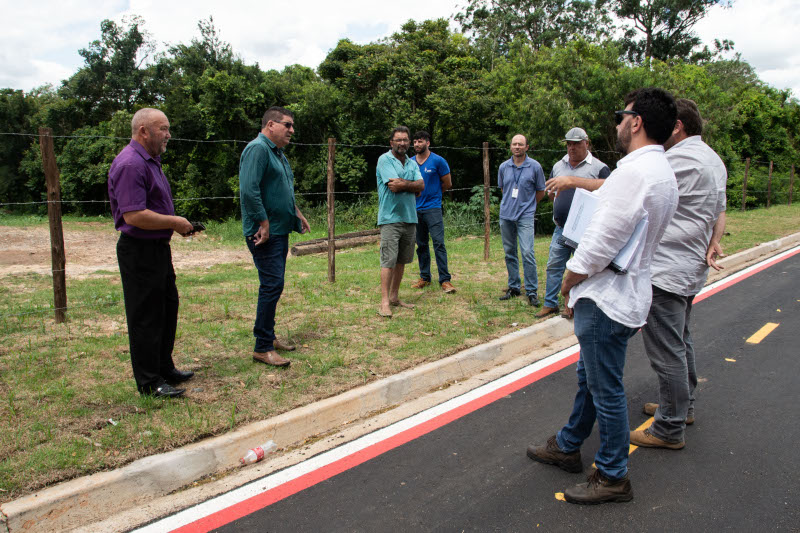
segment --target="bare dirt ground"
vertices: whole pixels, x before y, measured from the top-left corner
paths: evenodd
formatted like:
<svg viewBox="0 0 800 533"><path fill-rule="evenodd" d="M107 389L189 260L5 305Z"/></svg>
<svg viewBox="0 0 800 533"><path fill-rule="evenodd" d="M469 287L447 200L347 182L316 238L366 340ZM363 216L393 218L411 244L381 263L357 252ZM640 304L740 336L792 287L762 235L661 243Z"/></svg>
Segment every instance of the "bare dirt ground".
<svg viewBox="0 0 800 533"><path fill-rule="evenodd" d="M68 277L83 277L98 271L118 271L116 252L116 244L119 233L104 223L71 223L64 226L64 234L66 261L66 273ZM45 225L29 227L5 226L0 227L0 278L12 275L31 273L50 275L52 270L49 228ZM173 263L176 269L189 269L224 263L251 262L251 256L243 245L239 250L222 247L211 250L198 249L187 240L177 237L172 240ZM203 234L194 237L196 242L208 238Z"/></svg>

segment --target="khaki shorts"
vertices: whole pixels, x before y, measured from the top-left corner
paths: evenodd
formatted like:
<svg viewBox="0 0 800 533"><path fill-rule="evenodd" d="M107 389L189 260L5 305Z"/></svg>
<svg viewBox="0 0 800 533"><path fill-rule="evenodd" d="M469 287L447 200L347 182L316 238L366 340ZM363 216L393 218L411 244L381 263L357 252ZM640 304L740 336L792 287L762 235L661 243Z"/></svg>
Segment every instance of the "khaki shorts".
<svg viewBox="0 0 800 533"><path fill-rule="evenodd" d="M380 226L381 233L380 258L381 268L392 268L397 264L408 264L413 261L416 236L416 224L412 223L401 223L395 223L385 224Z"/></svg>

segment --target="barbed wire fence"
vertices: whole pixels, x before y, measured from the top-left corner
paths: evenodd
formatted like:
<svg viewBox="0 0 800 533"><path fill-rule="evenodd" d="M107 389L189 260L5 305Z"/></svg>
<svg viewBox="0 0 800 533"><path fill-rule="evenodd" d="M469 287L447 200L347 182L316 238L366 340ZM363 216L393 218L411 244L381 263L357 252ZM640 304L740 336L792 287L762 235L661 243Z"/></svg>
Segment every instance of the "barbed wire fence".
<svg viewBox="0 0 800 533"><path fill-rule="evenodd" d="M53 139L93 138L129 141L129 137L86 135L52 135L52 130L41 128L39 134L0 132L0 136L17 136L38 137L47 187L46 200L22 202L0 202L0 208L47 205L51 242L52 270L54 293L52 306L33 311L0 315L0 319L54 312L56 323L65 322L68 308L66 298L66 264L61 216L62 205L105 204L110 215L110 205L107 199L61 199L60 175L56 162ZM326 197L328 215L327 220L328 237L315 240L315 252L328 252L328 282L335 283L336 272L336 250L348 246L337 246L337 239L344 237L335 235L336 219L335 196L352 197L376 196L376 191L335 191L335 160L336 148L365 148L388 149L384 144L337 144L336 139L329 139L328 143L292 143L293 146L327 148L327 190L323 192L296 192L296 196L312 198ZM774 162L747 159L743 161L745 167L741 190L741 209L745 210L748 202L763 204L765 199L767 209L774 199L791 205L795 171L793 163L788 176L776 175ZM481 147L463 146L434 146L435 150L478 151L482 156L483 185L450 189L450 194L469 192L474 196L483 189L483 222L458 224L455 228L448 226L448 230L466 231L470 233L482 226L484 230L484 260L488 262L491 232L499 227L499 219L491 219L491 196L499 188L490 184L490 152L509 152L507 147L492 147L485 141ZM174 198L174 203L210 201L239 201L239 196L195 196ZM251 141L238 139L206 140L177 138L173 137L171 141L205 144L211 143L246 144ZM103 297L97 302L69 306L73 308L107 307L119 304L120 300ZM543 221L550 221L553 212L551 202L546 209L536 211L535 227L541 227ZM565 153L564 147L531 149L528 153ZM360 237L377 237L379 230L372 229L355 232ZM619 154L606 150L592 150L596 154ZM293 252L304 243L296 243ZM339 272L349 267L339 266ZM748 179L751 185L758 188L748 188Z"/></svg>

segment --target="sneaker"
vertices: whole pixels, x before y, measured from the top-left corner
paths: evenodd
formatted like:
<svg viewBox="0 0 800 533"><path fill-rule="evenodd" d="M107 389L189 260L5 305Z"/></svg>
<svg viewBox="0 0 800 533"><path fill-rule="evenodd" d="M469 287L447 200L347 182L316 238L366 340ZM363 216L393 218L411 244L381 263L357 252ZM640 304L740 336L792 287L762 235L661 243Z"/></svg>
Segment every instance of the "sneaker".
<svg viewBox="0 0 800 533"><path fill-rule="evenodd" d="M535 315L535 317L540 318L547 316L551 314L555 314L559 312L559 308L557 306L555 307L543 306Z"/></svg>
<svg viewBox="0 0 800 533"><path fill-rule="evenodd" d="M531 294L527 296L529 303L529 305L534 307L538 307L540 304L538 297L536 294Z"/></svg>
<svg viewBox="0 0 800 533"><path fill-rule="evenodd" d="M411 284L411 287L417 289L421 289L431 284L432 283L421 278L415 282Z"/></svg>
<svg viewBox="0 0 800 533"><path fill-rule="evenodd" d="M614 502L627 502L633 500L633 493L630 481L627 475L623 478L618 480L611 480L602 475L599 470L595 470L588 478L586 483L579 484L564 491L564 497L567 502L578 504L598 504Z"/></svg>
<svg viewBox="0 0 800 533"><path fill-rule="evenodd" d="M519 297L521 293L518 289L507 288L505 295L500 297L499 300L504 301L511 299L513 297Z"/></svg>
<svg viewBox="0 0 800 533"><path fill-rule="evenodd" d="M630 432L630 444L641 447L654 447L671 449L676 450L682 449L685 445L685 441L673 443L663 440L651 434L648 428L643 430L633 431Z"/></svg>
<svg viewBox="0 0 800 533"><path fill-rule="evenodd" d="M643 407L643 412L650 416L654 416L655 412L660 404L654 403L645 403ZM685 420L686 425L691 425L695 422L694 414L694 410L690 409L687 414L686 422Z"/></svg>
<svg viewBox="0 0 800 533"><path fill-rule="evenodd" d="M441 285L442 290L447 294L452 294L456 292L456 288L448 281L444 281Z"/></svg>
<svg viewBox="0 0 800 533"><path fill-rule="evenodd" d="M532 445L527 448L527 456L531 459L541 463L554 465L570 473L580 473L583 469L580 452L580 450L570 453L565 453L559 448L555 434L547 440L545 445L536 447Z"/></svg>

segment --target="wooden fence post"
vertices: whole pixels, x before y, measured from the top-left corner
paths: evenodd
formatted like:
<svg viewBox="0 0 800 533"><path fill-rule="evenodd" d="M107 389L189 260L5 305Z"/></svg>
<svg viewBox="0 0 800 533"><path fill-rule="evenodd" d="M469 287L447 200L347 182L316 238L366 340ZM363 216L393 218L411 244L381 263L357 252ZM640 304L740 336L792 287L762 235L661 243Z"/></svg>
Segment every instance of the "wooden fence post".
<svg viewBox="0 0 800 533"><path fill-rule="evenodd" d="M793 184L795 172L795 166L796 165L792 164L791 169L790 183L788 201L788 205L791 205L792 199L793 188Z"/></svg>
<svg viewBox="0 0 800 533"><path fill-rule="evenodd" d="M50 232L53 282L55 317L56 324L65 322L67 303L65 273L65 254L63 234L60 188L60 174L56 163L51 128L39 128L41 157L46 180L49 224Z"/></svg>
<svg viewBox="0 0 800 533"><path fill-rule="evenodd" d="M490 238L490 189L489 166L489 142L483 142L483 162L484 184L484 209L485 227L484 258L485 262L489 260Z"/></svg>
<svg viewBox="0 0 800 533"><path fill-rule="evenodd" d="M328 138L328 145L327 181L328 225L328 280L331 284L335 282L335 220L334 197L334 178L335 146L336 142L336 138Z"/></svg>
<svg viewBox="0 0 800 533"><path fill-rule="evenodd" d="M771 205L771 186L773 170L773 161L770 161L768 179L767 202L766 206L768 209Z"/></svg>
<svg viewBox="0 0 800 533"><path fill-rule="evenodd" d="M746 160L746 164L743 183L742 202L741 211L745 211L746 204L746 200L747 182L750 164L750 160L749 156Z"/></svg>

